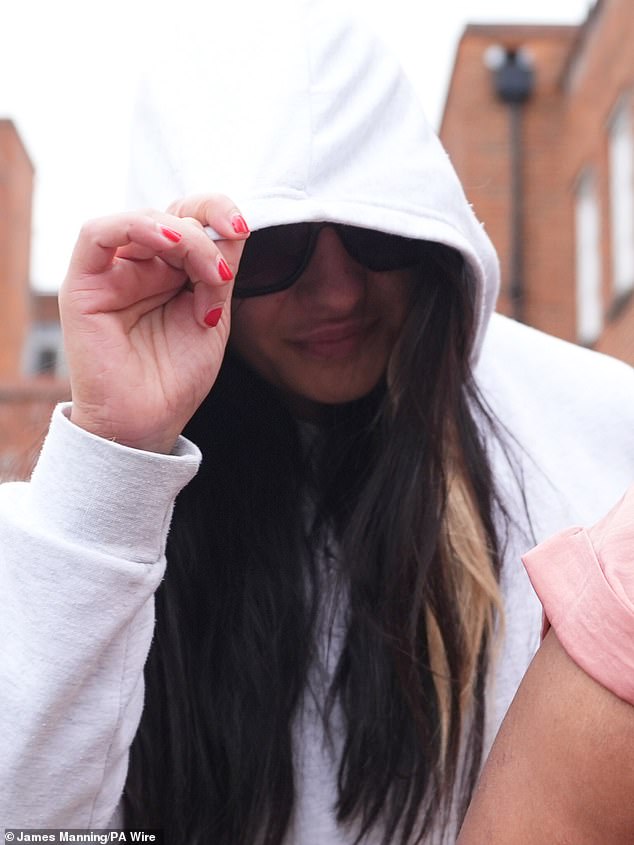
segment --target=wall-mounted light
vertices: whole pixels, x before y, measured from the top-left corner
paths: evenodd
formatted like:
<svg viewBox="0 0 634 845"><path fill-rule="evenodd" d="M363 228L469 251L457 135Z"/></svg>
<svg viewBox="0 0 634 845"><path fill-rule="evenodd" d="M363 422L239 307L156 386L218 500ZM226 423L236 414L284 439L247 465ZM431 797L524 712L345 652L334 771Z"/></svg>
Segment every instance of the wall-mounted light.
<svg viewBox="0 0 634 845"><path fill-rule="evenodd" d="M532 58L525 49L505 49L499 64L492 70L495 90L499 98L506 103L525 103L533 93L535 80L534 75L534 68Z"/></svg>

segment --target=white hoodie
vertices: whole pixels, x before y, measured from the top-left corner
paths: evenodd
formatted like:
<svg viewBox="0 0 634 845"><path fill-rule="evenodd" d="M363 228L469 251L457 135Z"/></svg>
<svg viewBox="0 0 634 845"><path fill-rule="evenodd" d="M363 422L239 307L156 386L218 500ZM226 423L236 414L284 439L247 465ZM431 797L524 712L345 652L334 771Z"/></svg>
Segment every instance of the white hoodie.
<svg viewBox="0 0 634 845"><path fill-rule="evenodd" d="M498 287L498 265L492 246L469 206L444 151L422 116L411 88L381 44L360 26L351 24L335 0L277 0L265 3L237 2L234 26L210 32L200 26L190 2L179 3L178 19L163 36L155 33L157 55L141 107L133 173L135 200L158 208L185 192L223 191L234 199L252 228L303 220L333 220L445 243L463 252L478 289L478 332L473 353L478 384L500 420L522 447L517 453L536 540L574 523L590 523L600 517L624 491L634 475L634 375L626 365L548 337L492 313ZM153 593L163 575L165 541L174 497L197 470L198 450L181 439L173 456L152 455L103 441L73 426L59 408L31 484L4 484L0 489L0 644L0 826L104 828L115 812L125 780L128 748L139 721L143 698L142 670L153 631ZM540 608L519 560L527 545L522 525L509 536L502 581L506 610L506 637L492 682L486 743L490 742L539 641ZM318 845L349 840L334 822L335 765L325 752L318 728L297 727L298 795L288 845ZM496 477L512 513L522 522L524 509L508 464L492 443Z"/></svg>

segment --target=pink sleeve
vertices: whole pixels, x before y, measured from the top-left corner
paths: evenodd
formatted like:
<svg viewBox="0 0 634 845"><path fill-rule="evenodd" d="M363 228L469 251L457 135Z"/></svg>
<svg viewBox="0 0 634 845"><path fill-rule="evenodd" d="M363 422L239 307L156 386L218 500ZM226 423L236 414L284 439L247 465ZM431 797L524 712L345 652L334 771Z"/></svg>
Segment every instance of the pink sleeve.
<svg viewBox="0 0 634 845"><path fill-rule="evenodd" d="M524 556L523 560L531 581L541 601L545 613L544 636L550 624L570 657L594 679L628 702L634 705L634 485L613 509L600 521L590 529L575 527L566 530L539 545Z"/></svg>

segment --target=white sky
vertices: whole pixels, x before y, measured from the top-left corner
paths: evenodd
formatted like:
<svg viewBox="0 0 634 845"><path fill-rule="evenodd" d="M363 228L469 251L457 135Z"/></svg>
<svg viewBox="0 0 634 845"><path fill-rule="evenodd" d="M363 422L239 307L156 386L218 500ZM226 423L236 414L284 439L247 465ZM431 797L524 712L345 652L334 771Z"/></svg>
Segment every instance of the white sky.
<svg viewBox="0 0 634 845"><path fill-rule="evenodd" d="M143 62L143 29L146 16L178 14L178 0L109 0L98 4L87 0L14 0L3 7L0 55L0 117L13 118L36 168L36 178L31 277L37 290L55 290L63 278L77 233L84 220L123 209L127 174L128 124L136 77ZM417 88L432 122L438 126L458 38L467 22L580 23L593 3L583 0L352 0L383 32L398 54ZM201 1L201 25L210 26L210 50L217 33L219 4L238 0Z"/></svg>

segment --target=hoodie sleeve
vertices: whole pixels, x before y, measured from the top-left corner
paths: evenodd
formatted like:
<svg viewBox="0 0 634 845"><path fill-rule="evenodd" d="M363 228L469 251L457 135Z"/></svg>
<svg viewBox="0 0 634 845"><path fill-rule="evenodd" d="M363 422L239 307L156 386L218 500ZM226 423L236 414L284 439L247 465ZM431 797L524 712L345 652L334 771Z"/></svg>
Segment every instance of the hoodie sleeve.
<svg viewBox="0 0 634 845"><path fill-rule="evenodd" d="M154 618L154 594L165 568L165 543L175 497L196 473L201 453L182 437L171 456L144 453L96 437L71 424L62 405L56 411L31 482L0 485L0 643L0 827L105 827L113 814L124 785L129 747L139 723L143 700L143 668L152 637Z"/></svg>
<svg viewBox="0 0 634 845"><path fill-rule="evenodd" d="M528 574L544 608L544 634L551 625L567 653L587 674L621 698L634 705L634 485L612 510L589 530L576 526L560 533L535 548L523 558Z"/></svg>

